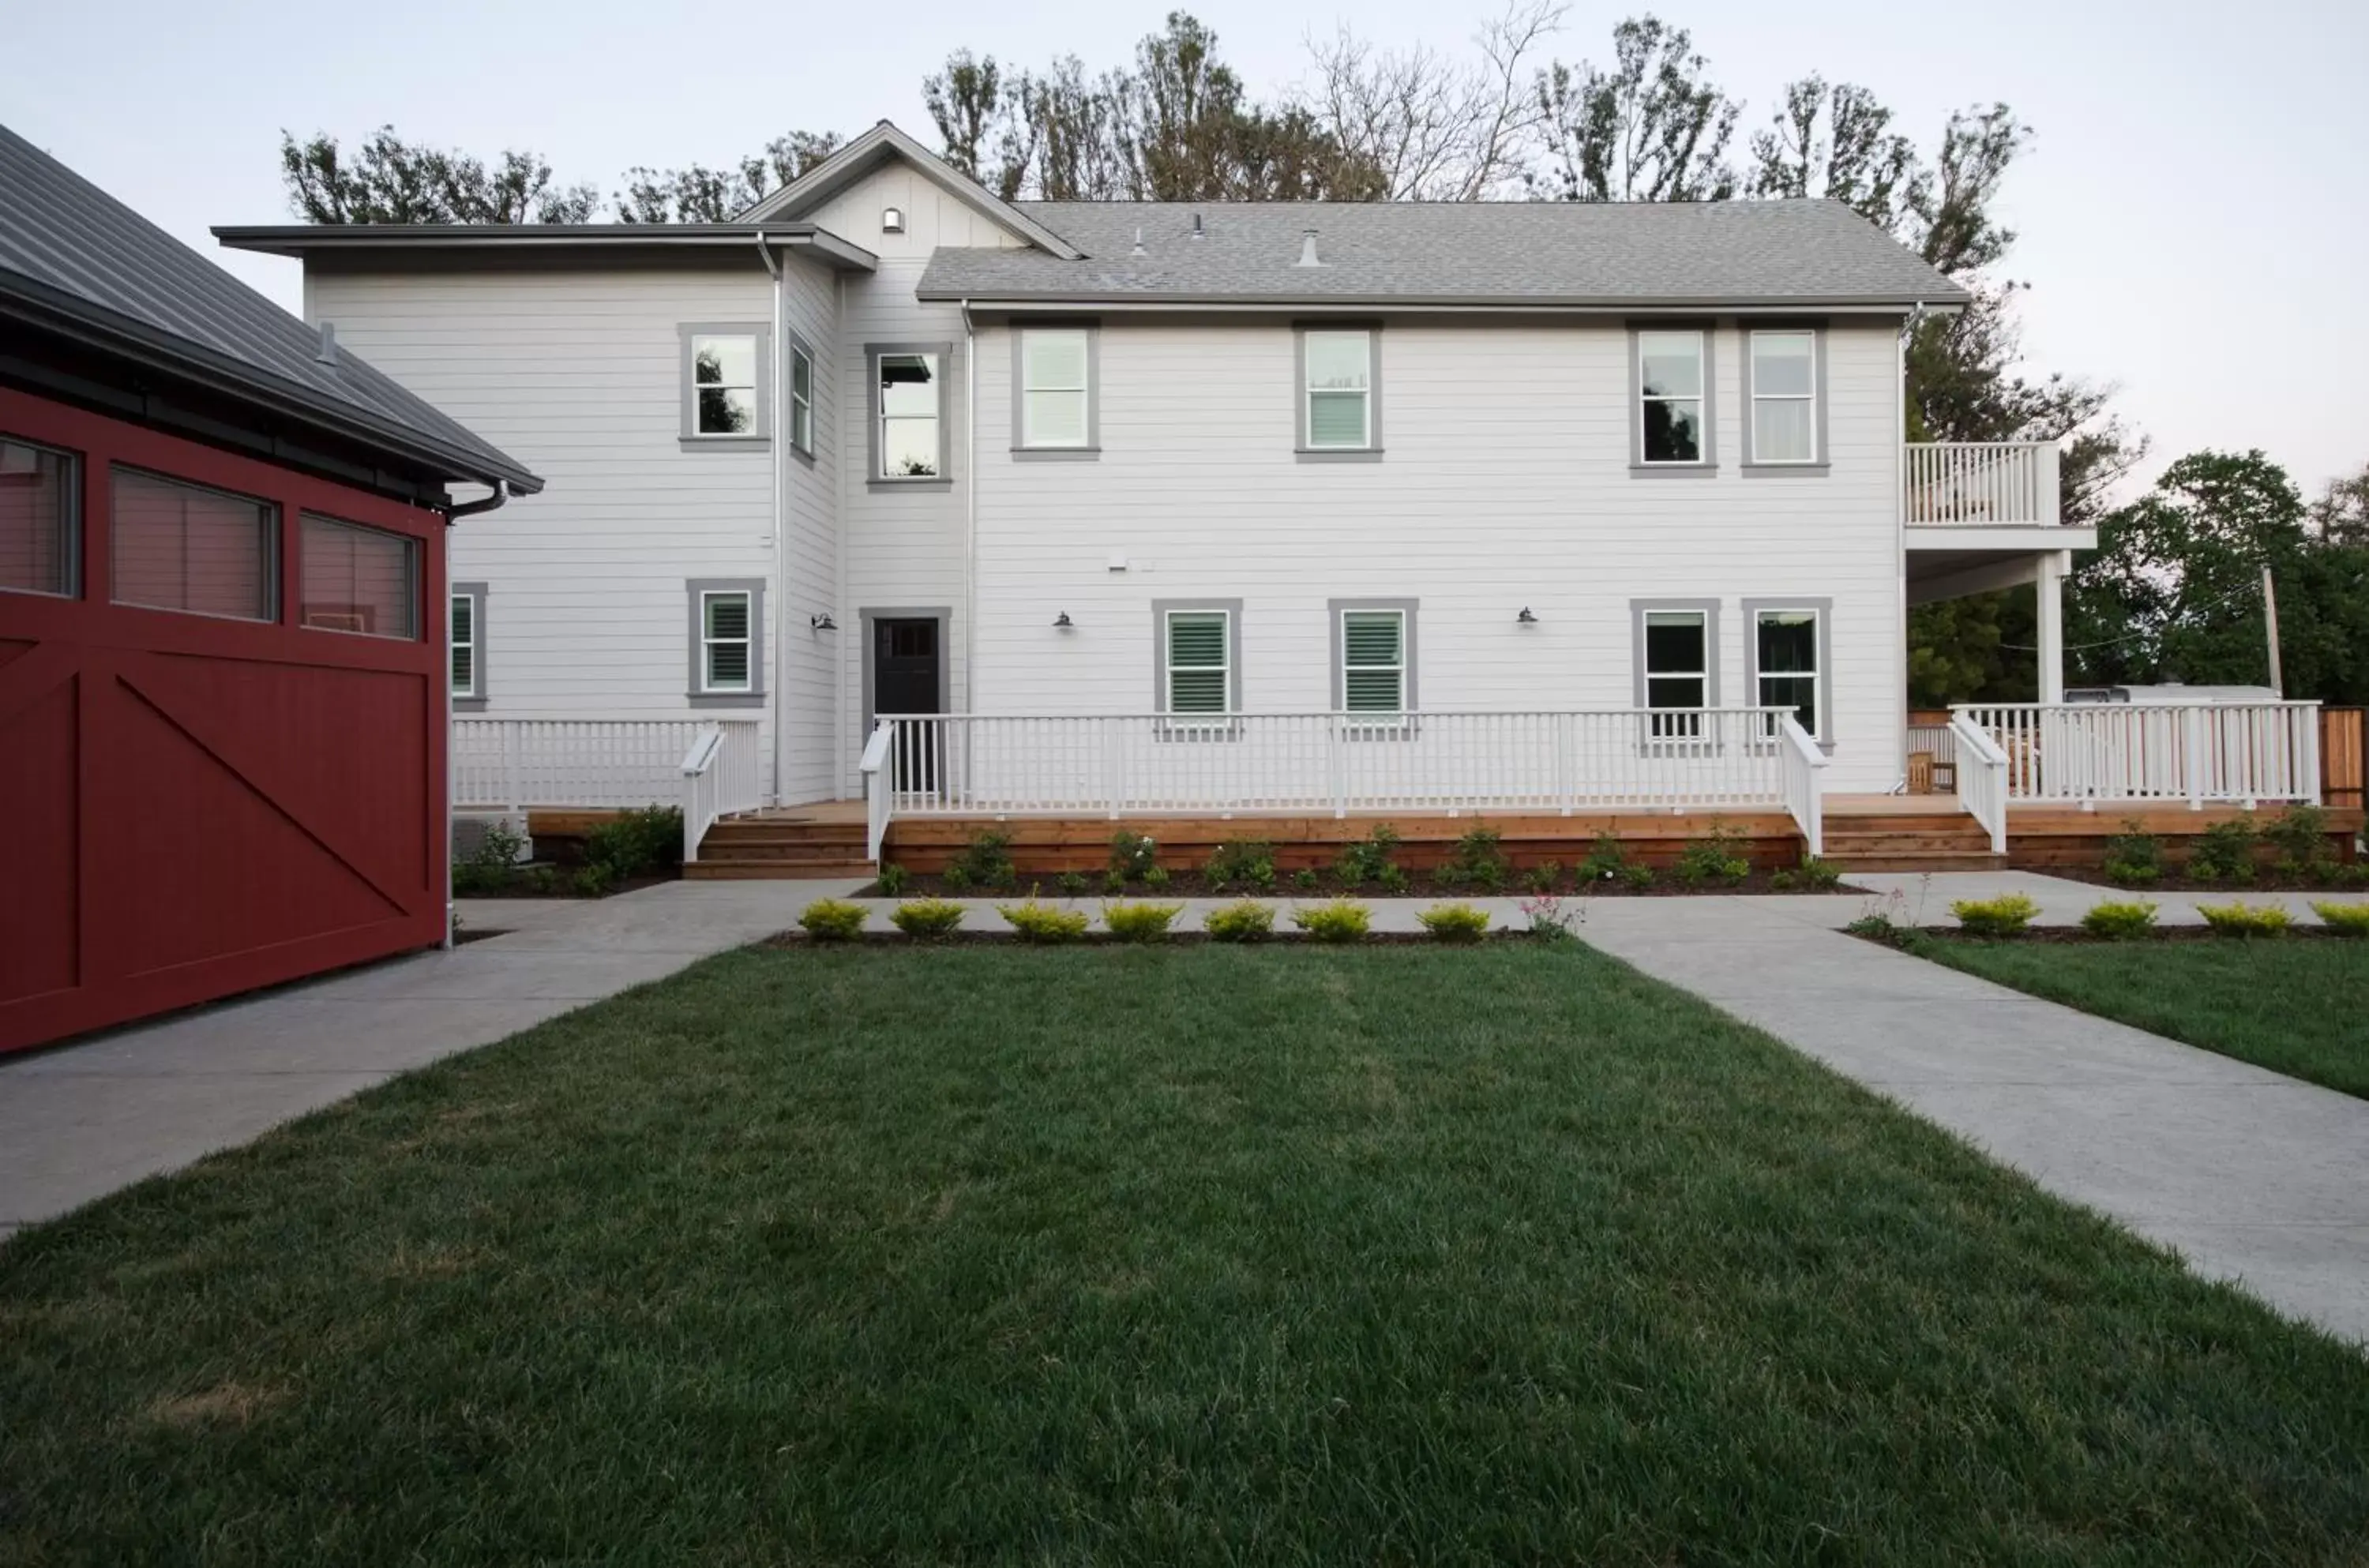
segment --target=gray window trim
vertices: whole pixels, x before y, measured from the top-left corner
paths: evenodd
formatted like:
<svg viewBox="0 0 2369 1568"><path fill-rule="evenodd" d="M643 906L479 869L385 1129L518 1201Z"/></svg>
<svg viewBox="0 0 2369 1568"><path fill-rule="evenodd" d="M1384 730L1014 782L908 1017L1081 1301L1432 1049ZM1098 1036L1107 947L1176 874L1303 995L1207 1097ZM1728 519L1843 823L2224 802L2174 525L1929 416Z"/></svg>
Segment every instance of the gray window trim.
<svg viewBox="0 0 2369 1568"><path fill-rule="evenodd" d="M1295 412L1295 461L1301 463L1379 463L1384 459L1384 406L1382 325L1379 321L1313 319L1293 323L1294 339L1293 395ZM1310 447L1309 433L1309 395L1307 383L1307 337L1310 332L1365 332L1369 340L1368 443L1363 448Z"/></svg>
<svg viewBox="0 0 2369 1568"><path fill-rule="evenodd" d="M80 452L33 441L0 429L0 441L61 460L63 473L61 559L63 588L57 590L17 588L0 585L0 594L23 594L45 598L73 600L81 598L83 542L83 461Z"/></svg>
<svg viewBox="0 0 2369 1568"><path fill-rule="evenodd" d="M886 607L859 609L858 620L863 644L861 673L864 736L869 737L876 722L875 654L876 641L875 623L879 620L934 620L938 624L937 648L938 680L942 706L951 702L950 662L952 608L939 607Z"/></svg>
<svg viewBox="0 0 2369 1568"><path fill-rule="evenodd" d="M1633 694L1632 705L1641 710L1648 707L1645 628L1648 612L1682 611L1701 612L1705 618L1706 658L1706 710L1721 707L1721 680L1722 648L1720 622L1721 601L1717 599L1657 598L1631 600Z"/></svg>
<svg viewBox="0 0 2369 1568"><path fill-rule="evenodd" d="M1345 612L1361 611L1395 611L1403 614L1403 648L1402 713L1411 719L1418 711L1418 598L1337 598L1327 601L1330 633L1331 670L1330 688L1332 712L1345 713ZM1378 715L1371 721L1380 726L1393 723L1387 715Z"/></svg>
<svg viewBox="0 0 2369 1568"><path fill-rule="evenodd" d="M1099 410L1102 378L1100 357L1101 325L1098 319L1047 319L1017 320L1011 325L1011 455L1015 462L1098 461L1101 452ZM1025 439L1024 338L1030 331L1082 331L1086 338L1086 441L1082 447L1029 446Z"/></svg>
<svg viewBox="0 0 2369 1568"><path fill-rule="evenodd" d="M1242 711L1243 670L1243 600L1204 597L1151 601L1152 627L1155 648L1154 670L1155 687L1153 712L1169 715L1169 640L1167 635L1167 616L1173 612L1225 612L1229 616L1229 710L1235 715ZM1207 724L1200 715L1184 715L1184 723Z"/></svg>
<svg viewBox="0 0 2369 1568"><path fill-rule="evenodd" d="M754 708L766 704L765 627L764 598L766 584L763 578L686 579L689 640L687 696L693 709ZM747 692L713 692L704 690L704 645L702 594L715 592L747 592L750 600L750 689Z"/></svg>
<svg viewBox="0 0 2369 1568"><path fill-rule="evenodd" d="M1826 321L1820 319L1748 319L1739 321L1744 457L1740 472L1752 476L1788 475L1826 475L1830 471ZM1813 337L1814 412L1814 459L1807 462L1761 462L1753 452L1757 428L1754 413L1752 333L1766 331L1809 332Z"/></svg>
<svg viewBox="0 0 2369 1568"><path fill-rule="evenodd" d="M878 491L947 491L953 487L951 431L955 421L952 390L962 383L953 342L897 341L866 343L864 349L866 365L864 420L867 488ZM880 358L887 354L938 354L941 378L938 416L940 472L935 477L889 477L880 474Z"/></svg>
<svg viewBox="0 0 2369 1568"><path fill-rule="evenodd" d="M681 416L679 444L681 450L761 451L771 445L772 403L772 336L770 325L762 322L680 323L679 371ZM696 399L693 365L693 339L701 336L750 336L756 342L757 435L701 435L696 429Z"/></svg>
<svg viewBox="0 0 2369 1568"><path fill-rule="evenodd" d="M785 404L783 423L785 444L792 455L809 467L815 465L815 434L823 399L818 357L813 348L795 328L784 327L790 356L784 359L782 386ZM807 441L801 445L795 433L794 365L796 355L804 355L809 367L808 426Z"/></svg>
<svg viewBox="0 0 2369 1568"><path fill-rule="evenodd" d="M1833 688L1832 645L1833 598L1820 596L1794 595L1746 598L1740 604L1745 631L1745 653L1747 706L1759 706L1757 651L1757 620L1762 611L1813 611L1818 615L1816 643L1819 725L1814 737L1829 755L1834 751L1836 705Z"/></svg>
<svg viewBox="0 0 2369 1568"><path fill-rule="evenodd" d="M1635 319L1628 323L1627 394L1629 433L1629 466L1632 477L1709 477L1718 474L1717 359L1718 328L1714 321L1700 318L1675 318L1663 320ZM1696 463L1647 463L1643 456L1643 439L1641 334L1647 332L1700 332L1703 344L1703 460Z"/></svg>
<svg viewBox="0 0 2369 1568"><path fill-rule="evenodd" d="M473 695L451 695L452 709L458 712L486 712L489 689L486 647L486 608L489 585L484 581L452 582L448 588L446 681L450 688L452 644L450 620L450 600L467 597L472 602Z"/></svg>

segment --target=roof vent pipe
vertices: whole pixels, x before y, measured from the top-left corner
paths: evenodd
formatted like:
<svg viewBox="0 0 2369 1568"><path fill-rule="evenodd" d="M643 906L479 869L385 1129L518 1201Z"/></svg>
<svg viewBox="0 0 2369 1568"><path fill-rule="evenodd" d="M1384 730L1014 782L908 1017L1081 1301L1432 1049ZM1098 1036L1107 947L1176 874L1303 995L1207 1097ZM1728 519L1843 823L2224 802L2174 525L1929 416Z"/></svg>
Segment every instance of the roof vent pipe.
<svg viewBox="0 0 2369 1568"><path fill-rule="evenodd" d="M1303 242L1300 257L1296 265L1308 268L1318 267L1324 265L1319 258L1317 248L1317 230L1313 228L1303 229Z"/></svg>
<svg viewBox="0 0 2369 1568"><path fill-rule="evenodd" d="M1205 237L1202 215L1196 212L1193 215L1193 223L1190 237L1196 241Z"/></svg>
<svg viewBox="0 0 2369 1568"><path fill-rule="evenodd" d="M1138 227L1135 232L1135 235L1131 254L1139 257L1147 254L1143 240L1141 228Z"/></svg>
<svg viewBox="0 0 2369 1568"><path fill-rule="evenodd" d="M335 365L338 358L334 324L325 320L318 326L318 343L315 357L317 362Z"/></svg>

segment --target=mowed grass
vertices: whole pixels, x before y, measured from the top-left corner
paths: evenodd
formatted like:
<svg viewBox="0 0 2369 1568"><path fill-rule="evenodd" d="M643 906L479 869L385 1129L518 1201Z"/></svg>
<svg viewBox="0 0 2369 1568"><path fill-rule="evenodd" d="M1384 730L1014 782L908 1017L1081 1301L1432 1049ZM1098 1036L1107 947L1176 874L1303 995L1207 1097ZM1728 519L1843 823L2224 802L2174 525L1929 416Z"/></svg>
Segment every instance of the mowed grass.
<svg viewBox="0 0 2369 1568"><path fill-rule="evenodd" d="M1707 1007L1583 947L1471 950L744 951L425 1072L0 1247L0 1561L43 1562L1981 1563L2360 1563L2369 1530L2369 1362L2055 1200Z"/></svg>
<svg viewBox="0 0 2369 1568"><path fill-rule="evenodd" d="M1973 941L1951 938L1920 942L1917 953L2000 984L2353 1095L2369 1098L2369 943L2303 938L2086 944Z"/></svg>

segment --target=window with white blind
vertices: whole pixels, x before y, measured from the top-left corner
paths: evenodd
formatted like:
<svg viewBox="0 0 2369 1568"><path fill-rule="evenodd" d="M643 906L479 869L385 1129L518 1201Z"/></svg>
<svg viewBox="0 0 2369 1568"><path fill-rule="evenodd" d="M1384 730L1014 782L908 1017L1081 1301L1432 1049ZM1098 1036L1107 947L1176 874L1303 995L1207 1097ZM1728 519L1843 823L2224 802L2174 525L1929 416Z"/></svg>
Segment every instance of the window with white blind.
<svg viewBox="0 0 2369 1568"><path fill-rule="evenodd" d="M1376 364L1376 333L1370 329L1309 329L1299 332L1300 391L1299 431L1301 451L1313 454L1368 452L1379 451L1379 383Z"/></svg>
<svg viewBox="0 0 2369 1568"><path fill-rule="evenodd" d="M299 624L304 627L406 640L417 636L418 544L406 536L306 513L300 516Z"/></svg>
<svg viewBox="0 0 2369 1568"><path fill-rule="evenodd" d="M1814 464L1820 460L1817 336L1813 329L1757 329L1749 333L1747 377L1750 422L1751 462L1762 464Z"/></svg>
<svg viewBox="0 0 2369 1568"><path fill-rule="evenodd" d="M1239 610L1237 602L1199 602L1155 605L1159 654L1158 708L1168 715L1220 717L1237 710L1240 687L1236 641Z"/></svg>
<svg viewBox="0 0 2369 1568"><path fill-rule="evenodd" d="M1338 612L1338 644L1340 665L1337 680L1341 708L1348 713L1390 715L1402 715L1408 707L1408 612L1402 608L1342 609Z"/></svg>
<svg viewBox="0 0 2369 1568"><path fill-rule="evenodd" d="M1028 327L1018 332L1015 449L1029 452L1086 452L1096 444L1093 390L1094 335L1090 327Z"/></svg>
<svg viewBox="0 0 2369 1568"><path fill-rule="evenodd" d="M269 502L118 466L110 475L111 599L117 603L259 622L275 621L278 615L276 543L279 510Z"/></svg>

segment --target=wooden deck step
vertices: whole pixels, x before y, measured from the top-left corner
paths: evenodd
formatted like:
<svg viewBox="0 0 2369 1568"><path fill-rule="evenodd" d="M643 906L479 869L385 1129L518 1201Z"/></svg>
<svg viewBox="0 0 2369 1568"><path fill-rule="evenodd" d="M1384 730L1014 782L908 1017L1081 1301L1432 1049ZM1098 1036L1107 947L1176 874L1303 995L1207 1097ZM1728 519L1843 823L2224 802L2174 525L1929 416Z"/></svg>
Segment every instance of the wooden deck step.
<svg viewBox="0 0 2369 1568"><path fill-rule="evenodd" d="M683 864L684 880L780 880L870 878L876 875L876 868L871 862L859 860L800 862L781 862L702 859Z"/></svg>
<svg viewBox="0 0 2369 1568"><path fill-rule="evenodd" d="M1959 809L1828 814L1825 823L1824 858L1846 871L1889 872L1996 870L2005 868L2007 857L1992 853L1988 834L1974 818Z"/></svg>

